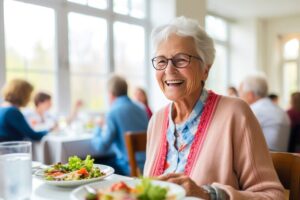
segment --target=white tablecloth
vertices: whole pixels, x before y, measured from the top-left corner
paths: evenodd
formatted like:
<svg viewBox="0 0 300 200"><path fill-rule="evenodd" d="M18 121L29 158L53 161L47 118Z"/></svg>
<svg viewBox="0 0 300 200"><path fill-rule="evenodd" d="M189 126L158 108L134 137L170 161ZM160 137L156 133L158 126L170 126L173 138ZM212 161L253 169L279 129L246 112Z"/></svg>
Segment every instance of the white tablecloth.
<svg viewBox="0 0 300 200"><path fill-rule="evenodd" d="M59 187L48 185L44 183L40 180L35 178L33 178L33 184L31 200L66 200L70 199L70 196L71 192L76 188L67 188ZM115 174L112 175L104 179L105 180L128 180L132 179L132 178Z"/></svg>
<svg viewBox="0 0 300 200"><path fill-rule="evenodd" d="M109 154L109 152L104 155L99 154L92 148L91 144L92 134L67 134L63 135L59 134L49 134L43 138L41 142L35 143L33 149L33 160L41 162L45 164L51 164L59 162L65 163L68 162L68 158L71 156L76 155L82 158L86 158L86 155L90 155L93 157L99 157L104 156Z"/></svg>

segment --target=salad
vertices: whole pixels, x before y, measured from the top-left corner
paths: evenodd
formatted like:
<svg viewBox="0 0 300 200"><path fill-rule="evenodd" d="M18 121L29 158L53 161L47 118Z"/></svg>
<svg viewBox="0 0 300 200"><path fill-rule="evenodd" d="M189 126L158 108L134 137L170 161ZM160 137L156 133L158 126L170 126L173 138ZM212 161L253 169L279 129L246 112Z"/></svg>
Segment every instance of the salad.
<svg viewBox="0 0 300 200"><path fill-rule="evenodd" d="M90 193L88 193L85 199L88 200L175 200L177 196L173 195L173 196L167 194L169 190L167 187L163 187L156 185L152 184L150 179L145 178L143 179L142 179L141 183L133 187L131 187L124 182L122 181L114 184L110 187L104 190L99 189L96 194Z"/></svg>
<svg viewBox="0 0 300 200"><path fill-rule="evenodd" d="M85 160L81 160L79 157L75 156L69 157L68 162L67 164L57 163L50 167L45 169L44 172L44 176L46 180L65 181L79 180L96 178L105 175L105 173L100 171L100 168L94 166L94 159L92 159L90 155L87 155Z"/></svg>

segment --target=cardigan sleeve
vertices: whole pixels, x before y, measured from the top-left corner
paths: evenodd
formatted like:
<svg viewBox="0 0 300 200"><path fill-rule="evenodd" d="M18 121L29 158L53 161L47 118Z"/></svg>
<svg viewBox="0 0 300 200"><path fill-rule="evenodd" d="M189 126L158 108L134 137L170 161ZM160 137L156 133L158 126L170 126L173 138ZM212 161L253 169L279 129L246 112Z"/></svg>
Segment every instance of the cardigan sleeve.
<svg viewBox="0 0 300 200"><path fill-rule="evenodd" d="M153 159L150 159L151 155L151 148L150 150L151 146L151 138L150 140L151 136L152 129L153 123L153 119L155 118L154 116L150 119L147 131L147 136L146 153L146 159L144 167L143 175L145 176L149 176L150 172L151 164L152 166L152 162L151 160Z"/></svg>
<svg viewBox="0 0 300 200"><path fill-rule="evenodd" d="M159 143L162 132L162 129L164 117L165 107L154 114L151 118L148 125L147 133L147 137L146 156L146 161L144 167L143 175L146 176L151 176L151 172L154 166L154 163L157 158L160 142Z"/></svg>
<svg viewBox="0 0 300 200"><path fill-rule="evenodd" d="M235 190L232 186L224 185L217 183L213 183L213 185L225 190L230 197L230 199L237 199L242 200L246 199L265 200L279 200L284 199L284 190L276 174L262 131L254 115L248 106L241 106L242 111L244 111L244 115L237 120L240 124L240 132L233 135L233 151L234 149L233 161L234 169L238 179L240 190Z"/></svg>

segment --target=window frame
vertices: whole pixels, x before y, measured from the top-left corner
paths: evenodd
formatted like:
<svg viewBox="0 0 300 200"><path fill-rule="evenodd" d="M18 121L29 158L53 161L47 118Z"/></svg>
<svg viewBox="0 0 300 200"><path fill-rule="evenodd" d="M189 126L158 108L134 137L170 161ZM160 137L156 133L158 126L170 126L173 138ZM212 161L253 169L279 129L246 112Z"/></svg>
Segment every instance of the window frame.
<svg viewBox="0 0 300 200"><path fill-rule="evenodd" d="M283 101L284 105L288 105L289 103L290 97L290 93L287 97L286 95L284 79L284 68L287 63L296 63L298 75L297 73L297 88L296 90L299 91L300 89L300 34L296 34L298 35L294 35L280 36L279 39L281 40L280 43L280 56L281 62L280 60L281 78L281 89L283 96ZM293 39L297 39L299 43L298 53L298 57L294 59L288 59L284 58L284 47L286 43ZM295 92L297 91L293 91Z"/></svg>
<svg viewBox="0 0 300 200"><path fill-rule="evenodd" d="M68 21L68 14L72 12L105 19L107 22L107 51L108 73L111 73L115 71L114 54L114 43L113 38L114 32L113 27L113 23L117 21L140 26L144 28L145 36L145 59L144 63L145 71L145 85L150 86L150 77L146 75L150 73L148 65L148 60L150 59L149 52L149 43L147 39L150 35L150 1L145 0L145 18L135 18L128 15L124 15L113 12L113 0L107 0L107 9L101 9L79 4L65 0L13 0L16 1L54 9L55 21L55 62L54 70L55 78L54 82L55 94L53 95L54 105L57 105L56 110L64 114L68 113L70 110L71 94L71 80L70 82L71 75L69 59ZM0 86L2 86L6 81L5 41L4 18L4 0L0 0Z"/></svg>

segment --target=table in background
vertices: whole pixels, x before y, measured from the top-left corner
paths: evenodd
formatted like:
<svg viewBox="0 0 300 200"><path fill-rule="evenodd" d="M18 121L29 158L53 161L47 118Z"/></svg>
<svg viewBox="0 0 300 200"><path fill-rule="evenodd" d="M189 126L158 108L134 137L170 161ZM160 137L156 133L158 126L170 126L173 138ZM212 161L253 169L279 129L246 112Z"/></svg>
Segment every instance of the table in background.
<svg viewBox="0 0 300 200"><path fill-rule="evenodd" d="M77 155L78 157L85 158L87 154L93 157L98 157L111 155L113 154L109 151L104 154L100 154L95 151L92 146L91 141L94 135L85 133L81 134L53 134L53 133L44 137L41 142L35 143L33 149L33 160L41 162L44 164L51 164L59 162L67 163L70 156Z"/></svg>

